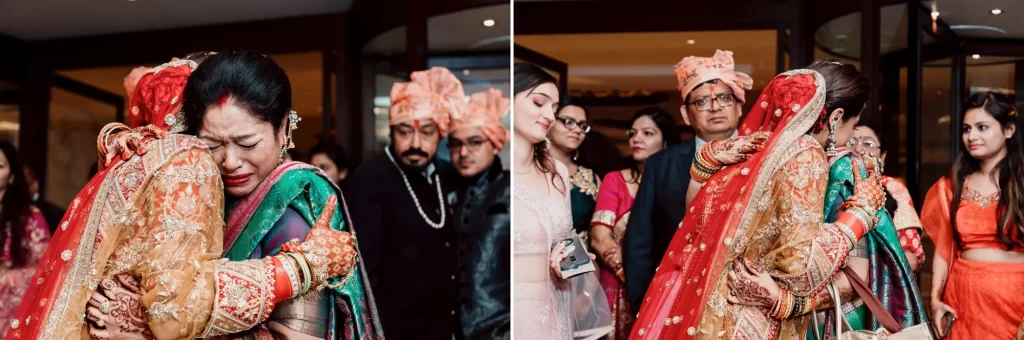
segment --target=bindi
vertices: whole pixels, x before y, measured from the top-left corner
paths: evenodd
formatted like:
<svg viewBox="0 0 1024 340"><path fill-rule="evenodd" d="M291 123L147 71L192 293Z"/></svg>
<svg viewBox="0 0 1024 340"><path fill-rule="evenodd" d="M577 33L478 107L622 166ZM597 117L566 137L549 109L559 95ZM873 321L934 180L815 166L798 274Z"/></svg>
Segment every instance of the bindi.
<svg viewBox="0 0 1024 340"><path fill-rule="evenodd" d="M229 94L225 94L217 101L217 105L223 105L227 104L228 100L229 100L230 96Z"/></svg>
<svg viewBox="0 0 1024 340"><path fill-rule="evenodd" d="M415 129L419 129L420 127L420 121L418 120L414 120L414 127Z"/></svg>

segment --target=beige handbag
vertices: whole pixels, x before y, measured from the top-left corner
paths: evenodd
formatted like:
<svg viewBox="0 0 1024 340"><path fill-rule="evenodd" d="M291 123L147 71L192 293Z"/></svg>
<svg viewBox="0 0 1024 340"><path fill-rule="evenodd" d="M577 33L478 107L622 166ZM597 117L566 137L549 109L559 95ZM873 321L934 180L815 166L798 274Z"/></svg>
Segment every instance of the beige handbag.
<svg viewBox="0 0 1024 340"><path fill-rule="evenodd" d="M875 331L865 330L854 331L846 319L841 307L841 302L838 288L831 283L826 287L833 298L835 317L835 334L839 334L838 338L842 340L934 340L938 338L932 333L932 327L927 322L904 329L901 329L900 325L884 307L875 295L871 293L866 284L848 267L844 267L843 272L847 277L854 289L868 307L872 314L883 327ZM815 328L814 333L817 339L822 339L817 332L819 328L817 315L812 315L812 321Z"/></svg>

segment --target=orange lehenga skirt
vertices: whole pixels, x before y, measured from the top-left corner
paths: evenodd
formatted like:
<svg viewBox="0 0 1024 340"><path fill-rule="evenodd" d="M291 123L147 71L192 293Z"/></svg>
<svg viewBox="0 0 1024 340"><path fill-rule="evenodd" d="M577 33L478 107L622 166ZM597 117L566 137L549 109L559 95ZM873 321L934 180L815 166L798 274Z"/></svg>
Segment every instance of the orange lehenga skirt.
<svg viewBox="0 0 1024 340"><path fill-rule="evenodd" d="M949 339L1013 339L1019 326L1024 320L1024 264L977 262L957 258L954 262L946 286L944 301L957 312L958 318L954 323Z"/></svg>

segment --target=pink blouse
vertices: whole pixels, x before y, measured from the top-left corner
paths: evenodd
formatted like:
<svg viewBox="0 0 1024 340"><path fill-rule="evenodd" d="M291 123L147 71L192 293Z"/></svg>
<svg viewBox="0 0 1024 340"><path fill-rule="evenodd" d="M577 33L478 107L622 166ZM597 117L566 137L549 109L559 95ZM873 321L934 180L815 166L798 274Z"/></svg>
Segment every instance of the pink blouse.
<svg viewBox="0 0 1024 340"><path fill-rule="evenodd" d="M0 334L5 334L10 326L9 320L13 318L30 281L50 239L49 229L41 212L33 206L29 215L24 220L21 226L22 232L21 248L27 250L27 256L25 265L18 267L13 267L12 248L9 229L5 228L3 232L8 233L3 246L3 251L0 255L0 321Z"/></svg>

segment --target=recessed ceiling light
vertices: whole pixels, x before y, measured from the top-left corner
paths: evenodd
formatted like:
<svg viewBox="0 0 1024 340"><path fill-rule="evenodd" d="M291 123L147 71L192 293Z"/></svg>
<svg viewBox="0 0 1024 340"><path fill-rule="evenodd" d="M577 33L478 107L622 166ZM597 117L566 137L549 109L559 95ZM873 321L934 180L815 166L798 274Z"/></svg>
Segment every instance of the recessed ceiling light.
<svg viewBox="0 0 1024 340"><path fill-rule="evenodd" d="M695 40L691 39L690 39L686 41L686 43L691 45L694 44L695 44Z"/></svg>
<svg viewBox="0 0 1024 340"><path fill-rule="evenodd" d="M931 14L931 16L933 20L937 19L940 15L941 14L937 11L932 11Z"/></svg>
<svg viewBox="0 0 1024 340"><path fill-rule="evenodd" d="M972 57L974 59L980 59L981 56L978 54L973 54Z"/></svg>
<svg viewBox="0 0 1024 340"><path fill-rule="evenodd" d="M462 73L466 76L469 76L471 73L472 72L468 69L464 69Z"/></svg>
<svg viewBox="0 0 1024 340"><path fill-rule="evenodd" d="M495 21L492 19L487 19L483 21L483 25L487 27L491 27L495 25Z"/></svg>
<svg viewBox="0 0 1024 340"><path fill-rule="evenodd" d="M991 14L996 15L998 15L1002 13L1002 10L998 8L996 8L991 10Z"/></svg>

